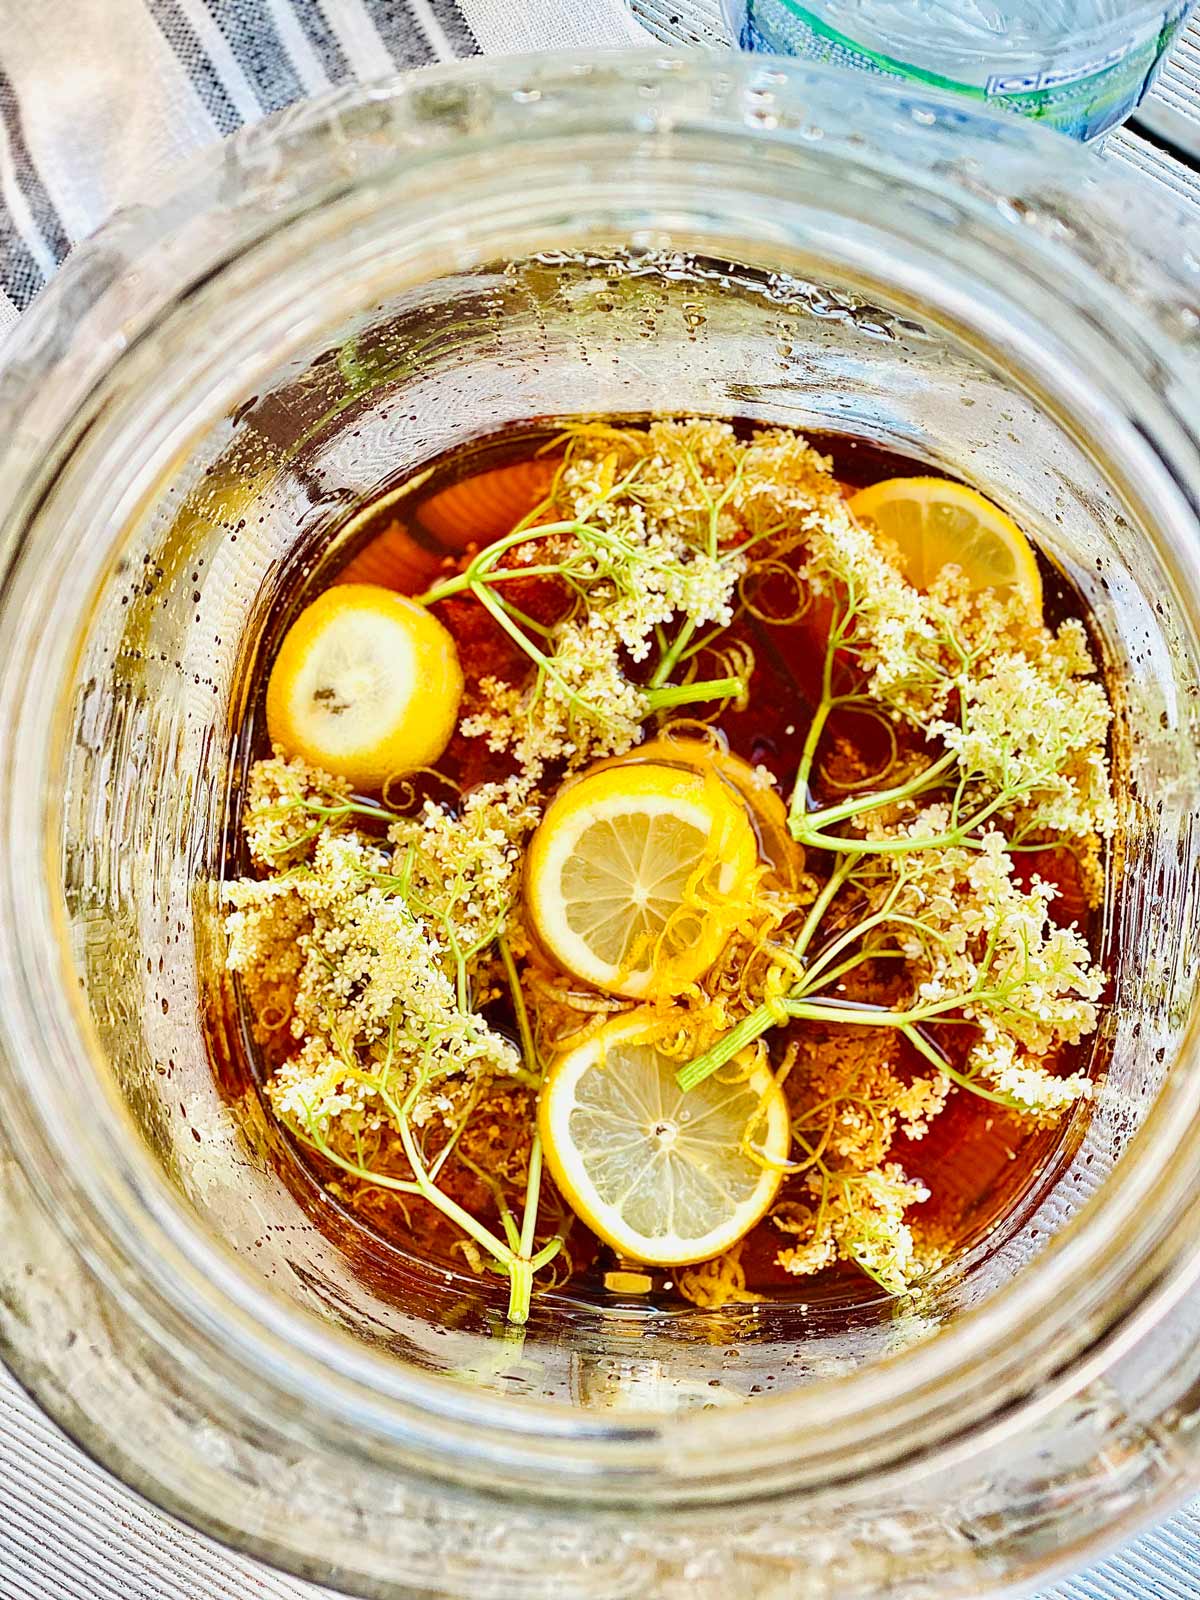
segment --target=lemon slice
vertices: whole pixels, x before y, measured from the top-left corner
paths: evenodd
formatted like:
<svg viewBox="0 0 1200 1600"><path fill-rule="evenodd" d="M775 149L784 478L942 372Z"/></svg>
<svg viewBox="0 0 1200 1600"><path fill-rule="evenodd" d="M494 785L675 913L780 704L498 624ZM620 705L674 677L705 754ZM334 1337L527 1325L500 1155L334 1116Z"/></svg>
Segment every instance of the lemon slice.
<svg viewBox="0 0 1200 1600"><path fill-rule="evenodd" d="M899 548L906 574L916 587L927 590L945 565L959 566L973 589L1015 589L1022 593L1034 613L1041 614L1042 586L1037 561L1029 541L1013 521L976 490L937 476L887 479L855 493L848 504L856 518L870 522Z"/></svg>
<svg viewBox="0 0 1200 1600"><path fill-rule="evenodd" d="M757 861L757 841L743 803L719 777L649 762L594 771L562 790L546 813L530 844L524 891L534 930L548 953L570 973L597 988L632 997L674 993L700 976L716 959L745 908Z"/></svg>
<svg viewBox="0 0 1200 1600"><path fill-rule="evenodd" d="M791 1138L788 1106L768 1067L739 1060L690 1091L680 1091L675 1078L680 1062L655 1047L646 1016L635 1012L612 1021L557 1062L543 1088L539 1106L539 1126L548 1165L562 1194L585 1224L622 1255L644 1263L671 1266L707 1260L731 1246L762 1218L777 1194Z"/></svg>
<svg viewBox="0 0 1200 1600"><path fill-rule="evenodd" d="M267 729L273 744L361 787L380 790L389 777L432 764L440 756L455 727L463 680L453 636L424 607L385 588L362 583L333 586L302 612L284 638L271 671L266 698Z"/></svg>

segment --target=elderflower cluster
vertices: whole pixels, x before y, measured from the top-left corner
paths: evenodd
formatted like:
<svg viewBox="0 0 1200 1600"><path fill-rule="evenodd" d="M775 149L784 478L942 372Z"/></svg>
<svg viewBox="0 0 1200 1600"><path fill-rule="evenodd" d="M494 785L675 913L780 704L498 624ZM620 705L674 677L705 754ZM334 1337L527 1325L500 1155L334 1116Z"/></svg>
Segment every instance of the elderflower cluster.
<svg viewBox="0 0 1200 1600"><path fill-rule="evenodd" d="M804 577L812 592L832 599L836 614L851 618L844 647L863 675L866 694L896 714L921 722L945 710L954 686L944 663L944 631L933 606L902 574L891 551L874 534L855 520L830 478L821 518L810 527L803 547Z"/></svg>
<svg viewBox="0 0 1200 1600"><path fill-rule="evenodd" d="M228 884L227 967L241 976L262 1037L298 1045L276 1069L268 1091L281 1117L310 1132L327 1133L335 1120L343 1133L395 1123L394 1107L416 1090L409 1114L415 1126L451 1109L462 1084L518 1070L518 1052L462 1000L468 952L499 933L516 896L521 840L536 821L536 812L512 786L489 785L468 797L459 816L429 804L418 817L395 822L385 843L346 825L344 815L303 839L292 820L346 792L325 774L277 758L257 763L251 775L246 835L278 862L280 841L288 864L265 877Z"/></svg>
<svg viewBox="0 0 1200 1600"><path fill-rule="evenodd" d="M254 762L247 781L244 833L251 858L256 864L277 867L296 857L324 829L334 828L345 814L343 809L351 791L347 781L318 770L297 756L289 758L277 749L271 758Z"/></svg>
<svg viewBox="0 0 1200 1600"><path fill-rule="evenodd" d="M1090 676L1095 670L1081 625L1071 620L1054 637L1045 632L1027 648L996 651L982 673L964 674L959 685L961 712L959 722L937 721L929 730L957 754L966 781L978 781L1005 801L1005 818L1029 831L1035 829L1077 837L1112 834L1116 822L1105 747L1112 711L1102 683Z"/></svg>
<svg viewBox="0 0 1200 1600"><path fill-rule="evenodd" d="M524 774L539 778L548 764L561 762L571 771L605 756L623 754L640 741L649 706L643 691L626 677L621 662L621 644L592 612L582 619L560 625L555 642L554 675L539 674L532 684L511 684L491 676L480 680L483 708L460 723L463 734L484 738L492 751L510 750Z"/></svg>
<svg viewBox="0 0 1200 1600"><path fill-rule="evenodd" d="M727 508L766 534L770 553L799 552L801 580L810 592L829 598L840 634L835 647L842 659L853 659L862 678L861 695L938 737L958 756L966 779L1002 798L1007 821L1082 838L1111 834L1114 823L1106 746L1111 710L1081 623L1069 619L1053 634L1035 618L1022 594L972 589L958 568L945 567L926 594L903 574L897 551L872 528L856 521L830 472L830 463L793 435L777 432L757 435L740 464L743 479Z"/></svg>
<svg viewBox="0 0 1200 1600"><path fill-rule="evenodd" d="M493 750L511 750L525 771L538 777L549 763L563 762L569 771L606 755L623 754L639 741L654 700L629 672L682 629L690 636L727 627L732 620L735 593L746 568L746 556L721 541L742 526L719 502L736 477L738 458L745 449L725 424L655 424L648 431L628 434L605 428L583 428L575 435L555 487L551 514L578 525L559 563L584 604L554 628L543 665L536 665L527 681L512 685L493 677L480 682L482 708L463 721L463 732L485 738Z"/></svg>
<svg viewBox="0 0 1200 1600"><path fill-rule="evenodd" d="M483 949L505 930L516 899L524 844L540 820L541 810L533 801L528 777L514 777L507 780L479 785L466 795L457 811L427 799L417 817L398 819L388 830L388 840L396 847L391 870L405 885L405 901L438 931L447 947L464 953Z"/></svg>
<svg viewBox="0 0 1200 1600"><path fill-rule="evenodd" d="M981 1033L968 1058L967 1075L979 1077L1018 1108L1048 1122L1091 1091L1085 1074L1061 1077L1052 1070L1052 1053L1095 1031L1104 979L1080 930L1055 924L1050 909L1058 890L1035 875L1026 886L1018 881L1004 834L990 828L975 847L923 849L880 857L879 878L872 892L884 915L887 941L904 953L914 988L906 1012L931 1020L947 1010L977 1024ZM921 835L937 830L946 821L945 807L927 807L904 826Z"/></svg>
<svg viewBox="0 0 1200 1600"><path fill-rule="evenodd" d="M922 1182L908 1178L899 1163L889 1162L865 1172L817 1173L805 1180L812 1202L786 1201L771 1215L775 1227L800 1241L779 1252L778 1263L795 1276L808 1276L834 1264L839 1259L852 1261L890 1292L897 1293L907 1287L919 1271L918 1245L906 1216L908 1209L929 1199L931 1193Z"/></svg>
<svg viewBox="0 0 1200 1600"><path fill-rule="evenodd" d="M803 1184L814 1203L787 1199L771 1213L776 1226L797 1241L778 1253L777 1262L796 1277L817 1273L840 1259L854 1261L892 1291L905 1287L916 1269L917 1245L906 1211L930 1197L923 1182L908 1177L888 1155L898 1133L911 1140L921 1140L945 1105L952 1084L945 1075L915 1075L900 1068L900 1037L893 1029L808 1025L789 1049L785 1081L796 1144L793 1159L808 1168Z"/></svg>
<svg viewBox="0 0 1200 1600"><path fill-rule="evenodd" d="M913 1140L924 1138L930 1123L943 1110L951 1085L945 1075L913 1076L899 1070L899 1036L891 1029L810 1025L797 1042L797 1056L787 1080L795 1131L826 1160L849 1169L866 1171L883 1163L898 1132Z"/></svg>

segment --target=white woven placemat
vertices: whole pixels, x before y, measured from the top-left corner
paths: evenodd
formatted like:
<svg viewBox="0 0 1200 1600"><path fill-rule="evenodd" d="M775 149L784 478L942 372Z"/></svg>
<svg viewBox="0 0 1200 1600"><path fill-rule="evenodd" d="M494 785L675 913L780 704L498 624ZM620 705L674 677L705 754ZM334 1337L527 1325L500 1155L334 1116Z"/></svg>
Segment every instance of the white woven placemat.
<svg viewBox="0 0 1200 1600"><path fill-rule="evenodd" d="M722 42L716 0L631 0L640 27L620 0L0 0L0 333L15 320L76 242L140 193L140 187L190 151L306 94L352 78L378 77L395 68L463 55L597 44ZM221 1547L146 1504L98 1468L47 1421L0 1368L0 1600L328 1600L326 1591L278 1574ZM1091 1570L1046 1592L1039 1600L1200 1600L1200 1503ZM1200 151L1200 26L1193 25L1172 58L1139 132L1122 132L1108 141L1107 155L1200 206L1200 180L1160 144Z"/></svg>

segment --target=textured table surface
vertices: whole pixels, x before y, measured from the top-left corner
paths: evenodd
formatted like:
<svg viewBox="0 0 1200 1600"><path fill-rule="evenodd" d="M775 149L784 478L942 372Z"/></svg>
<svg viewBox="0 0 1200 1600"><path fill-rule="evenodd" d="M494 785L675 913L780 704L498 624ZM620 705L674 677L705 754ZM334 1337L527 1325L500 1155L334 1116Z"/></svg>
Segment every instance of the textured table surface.
<svg viewBox="0 0 1200 1600"><path fill-rule="evenodd" d="M63 89L59 63L84 57L80 38L98 25L102 49L136 65L146 89L140 155L144 172L163 167L193 145L326 84L456 54L633 41L638 36L619 0L38 0L36 28L28 0L0 0L0 329L17 316L69 249L116 204L132 200L138 165L115 161L116 181L65 162L44 119ZM328 1600L328 1591L284 1577L191 1531L127 1491L64 1438L0 1370L0 1600ZM1191 25L1134 125L1108 139L1105 156L1200 207L1200 177L1189 162L1200 155L1200 24ZM1102 1562L1045 1592L1038 1600L1200 1600L1200 1506L1198 1502ZM666 44L724 42L714 0L633 0L634 14L650 36ZM88 81L66 89L70 115L104 114L95 57ZM139 132L122 121L125 143Z"/></svg>

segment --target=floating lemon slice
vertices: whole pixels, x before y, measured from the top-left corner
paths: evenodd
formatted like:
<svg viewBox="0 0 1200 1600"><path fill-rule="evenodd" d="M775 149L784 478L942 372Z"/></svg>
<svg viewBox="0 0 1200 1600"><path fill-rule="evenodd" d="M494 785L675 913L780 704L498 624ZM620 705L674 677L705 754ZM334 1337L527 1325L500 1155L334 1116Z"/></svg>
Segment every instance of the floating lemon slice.
<svg viewBox="0 0 1200 1600"><path fill-rule="evenodd" d="M1015 589L1023 594L1033 612L1041 614L1042 586L1037 561L1029 541L1013 521L977 491L936 476L886 479L855 493L848 504L857 519L870 522L900 549L905 573L917 588L928 589L944 565L959 566L973 589Z"/></svg>
<svg viewBox="0 0 1200 1600"><path fill-rule="evenodd" d="M380 790L389 777L432 764L440 756L454 730L463 683L454 640L440 622L416 602L376 585L349 584L333 586L302 612L284 638L271 672L265 704L271 743L361 787Z"/></svg>
<svg viewBox="0 0 1200 1600"><path fill-rule="evenodd" d="M644 1263L672 1266L710 1259L732 1245L762 1218L777 1194L790 1143L790 1117L784 1096L767 1067L742 1059L685 1093L674 1080L680 1062L655 1048L646 1016L634 1013L614 1020L557 1062L542 1090L538 1120L546 1157L557 1186L584 1223L622 1255Z"/></svg>
<svg viewBox="0 0 1200 1600"><path fill-rule="evenodd" d="M526 869L526 899L533 926L547 952L572 974L597 988L636 998L673 993L700 976L715 961L744 908L757 862L757 841L744 806L733 791L713 773L701 774L654 763L598 769L563 789L548 810L531 842Z"/></svg>

